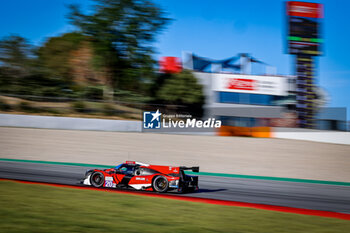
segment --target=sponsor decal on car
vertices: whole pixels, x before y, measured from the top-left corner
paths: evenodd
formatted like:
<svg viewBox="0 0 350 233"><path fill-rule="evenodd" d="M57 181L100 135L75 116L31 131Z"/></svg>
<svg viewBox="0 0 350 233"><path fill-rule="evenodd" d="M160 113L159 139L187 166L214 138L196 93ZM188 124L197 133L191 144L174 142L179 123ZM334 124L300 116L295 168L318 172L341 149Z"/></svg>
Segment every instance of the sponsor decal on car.
<svg viewBox="0 0 350 233"><path fill-rule="evenodd" d="M113 181L105 180L105 187L113 187Z"/></svg>

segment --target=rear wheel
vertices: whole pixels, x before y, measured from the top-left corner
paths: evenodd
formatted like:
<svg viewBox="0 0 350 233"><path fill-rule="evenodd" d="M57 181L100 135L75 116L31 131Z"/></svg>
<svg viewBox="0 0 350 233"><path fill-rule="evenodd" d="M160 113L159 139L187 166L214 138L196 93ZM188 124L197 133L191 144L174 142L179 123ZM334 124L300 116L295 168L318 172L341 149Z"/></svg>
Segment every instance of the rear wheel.
<svg viewBox="0 0 350 233"><path fill-rule="evenodd" d="M90 182L92 186L97 187L102 187L104 183L104 175L100 172L94 172L90 177Z"/></svg>
<svg viewBox="0 0 350 233"><path fill-rule="evenodd" d="M155 191L162 193L167 191L168 189L168 185L169 183L167 179L163 176L157 176L153 181L152 186Z"/></svg>

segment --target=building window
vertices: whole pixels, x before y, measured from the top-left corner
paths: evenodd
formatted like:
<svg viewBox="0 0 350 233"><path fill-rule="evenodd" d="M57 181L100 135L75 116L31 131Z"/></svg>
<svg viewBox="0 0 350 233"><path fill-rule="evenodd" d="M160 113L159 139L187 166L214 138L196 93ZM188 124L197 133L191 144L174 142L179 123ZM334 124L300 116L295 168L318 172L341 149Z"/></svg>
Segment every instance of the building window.
<svg viewBox="0 0 350 233"><path fill-rule="evenodd" d="M257 126L257 122L255 118L245 117L226 116L221 116L220 119L221 120L223 125L228 126L245 127L252 127Z"/></svg>
<svg viewBox="0 0 350 233"><path fill-rule="evenodd" d="M273 100L273 96L269 95L254 94L250 94L250 104L257 105L273 105L272 100Z"/></svg>
<svg viewBox="0 0 350 233"><path fill-rule="evenodd" d="M283 97L270 95L256 94L241 93L229 92L217 92L218 96L218 102L221 103L241 104L260 105L264 105L271 106L275 105L276 101L281 99L285 97Z"/></svg>
<svg viewBox="0 0 350 233"><path fill-rule="evenodd" d="M240 93L226 92L218 92L219 94L219 102L222 103L232 103L239 104L240 102Z"/></svg>
<svg viewBox="0 0 350 233"><path fill-rule="evenodd" d="M228 116L219 116L219 119L222 121L222 125L226 126L243 127L254 127L269 126L269 119L265 118L260 118L246 117Z"/></svg>

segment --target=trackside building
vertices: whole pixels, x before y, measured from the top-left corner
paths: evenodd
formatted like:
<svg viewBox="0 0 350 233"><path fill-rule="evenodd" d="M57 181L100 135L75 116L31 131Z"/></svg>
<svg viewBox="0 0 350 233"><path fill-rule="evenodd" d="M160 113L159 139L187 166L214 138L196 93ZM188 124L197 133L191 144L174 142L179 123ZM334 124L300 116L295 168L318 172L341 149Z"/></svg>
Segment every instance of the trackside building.
<svg viewBox="0 0 350 233"><path fill-rule="evenodd" d="M176 62L171 66L177 66L182 65L182 69L191 70L194 75L202 86L205 98L205 102L203 106L204 112L204 119L214 119L219 120L223 123L218 133L221 135L232 135L264 137L270 137L271 127L292 128L296 128L300 126L300 119L298 119L297 104L298 99L297 96L296 76L286 75L277 75L274 68L248 54L239 54L236 56L221 60L215 60L197 56L189 52L183 52L182 63ZM315 94L314 102L317 110L314 116L314 129L329 130L338 130L347 131L346 116L346 109L330 109L324 108L327 98L326 92L319 87L315 86L313 90ZM254 64L265 68L265 74L261 75L253 75L251 71Z"/></svg>
<svg viewBox="0 0 350 233"><path fill-rule="evenodd" d="M205 117L213 118L221 120L223 125L221 128L220 134L251 136L269 136L270 126L277 126L296 127L296 116L293 110L293 95L291 91L293 87L293 78L284 76L245 75L241 74L217 73L194 72L194 75L203 86L205 97L205 103L204 107Z"/></svg>
<svg viewBox="0 0 350 233"><path fill-rule="evenodd" d="M275 72L267 69L272 67L248 54L242 53L237 55L223 60L215 60L198 56L190 52L183 52L182 65L184 69L191 70L200 83L202 84L205 97L204 112L204 118L213 118L221 120L222 124L219 134L226 135L259 136L268 137L269 135L271 126L277 126L296 127L295 102L295 78L291 76L286 76L274 75ZM252 65L266 68L266 73L270 73L270 75L251 75Z"/></svg>

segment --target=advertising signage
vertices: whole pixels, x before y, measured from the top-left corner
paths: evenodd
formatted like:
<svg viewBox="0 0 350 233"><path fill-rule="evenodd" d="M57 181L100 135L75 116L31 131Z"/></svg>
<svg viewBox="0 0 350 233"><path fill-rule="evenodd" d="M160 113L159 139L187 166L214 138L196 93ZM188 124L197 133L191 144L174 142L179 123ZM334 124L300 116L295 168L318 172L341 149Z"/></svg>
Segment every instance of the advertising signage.
<svg viewBox="0 0 350 233"><path fill-rule="evenodd" d="M317 56L322 55L322 50L321 45L323 41L321 36L320 23L321 25L320 19L323 18L323 4L303 2L289 1L291 2L287 2L288 32L287 40L288 42L288 53L293 54L300 54L313 56Z"/></svg>
<svg viewBox="0 0 350 233"><path fill-rule="evenodd" d="M245 93L258 94L275 95L284 96L288 95L288 80L286 77L274 76L261 76L251 75L229 74L213 74L213 90L221 92L230 92Z"/></svg>
<svg viewBox="0 0 350 233"><path fill-rule="evenodd" d="M303 128L313 128L314 124L315 105L314 102L315 96L314 89L314 56L322 55L322 46L323 42L321 30L320 31L321 20L323 17L323 5L317 3L290 1L286 5L287 22L288 32L287 38L288 44L288 53L295 55L296 62L295 63L295 68L297 77L296 80L296 98L297 102L296 109L299 121L299 126Z"/></svg>
<svg viewBox="0 0 350 233"><path fill-rule="evenodd" d="M322 4L306 2L290 1L288 2L287 3L287 15L292 16L300 17L315 18L323 18L323 6Z"/></svg>

